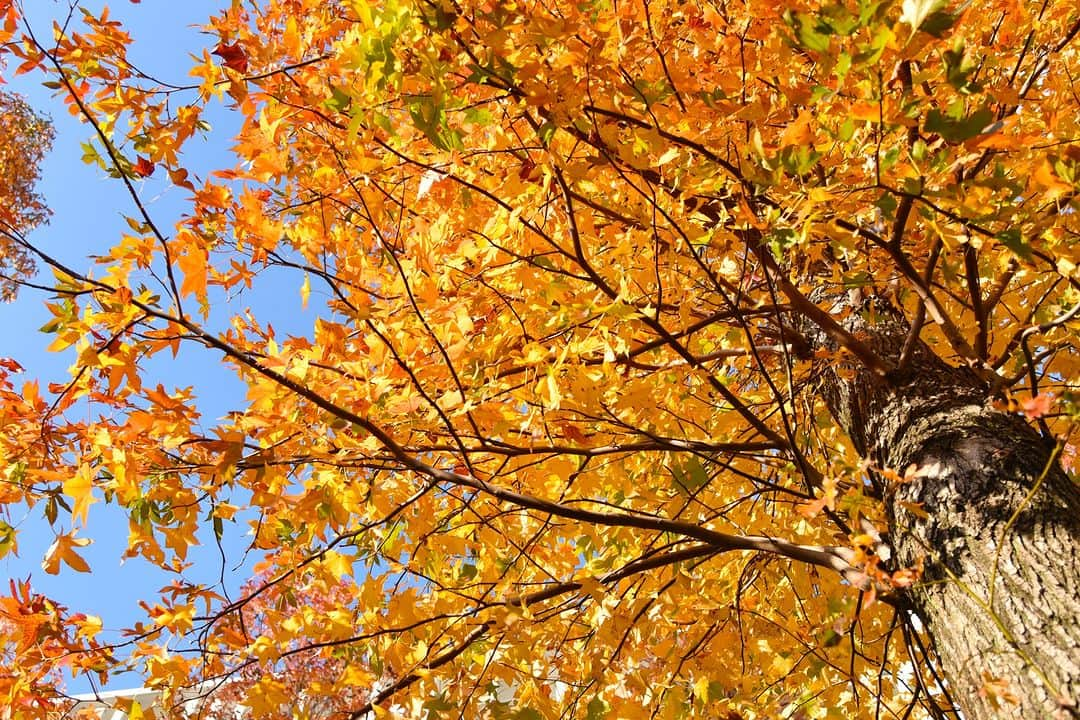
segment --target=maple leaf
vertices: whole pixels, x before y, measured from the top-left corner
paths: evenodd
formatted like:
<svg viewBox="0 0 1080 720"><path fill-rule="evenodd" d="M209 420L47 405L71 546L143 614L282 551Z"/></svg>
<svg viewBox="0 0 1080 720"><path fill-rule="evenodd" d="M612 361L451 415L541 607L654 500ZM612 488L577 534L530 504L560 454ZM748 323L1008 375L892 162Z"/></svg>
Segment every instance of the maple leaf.
<svg viewBox="0 0 1080 720"><path fill-rule="evenodd" d="M224 66L237 72L242 74L247 72L248 66L248 58L246 53L239 43L229 44L222 40L211 53L223 59Z"/></svg>
<svg viewBox="0 0 1080 720"><path fill-rule="evenodd" d="M136 161L132 166L132 170L137 176L145 178L151 176L154 172L156 168L155 164L147 158L139 156Z"/></svg>
<svg viewBox="0 0 1080 720"><path fill-rule="evenodd" d="M42 567L47 573L55 575L59 574L61 561L77 572L90 572L90 568L86 561L77 553L76 549L90 545L92 540L88 538L76 538L73 533L59 535L47 551L42 562Z"/></svg>
<svg viewBox="0 0 1080 720"><path fill-rule="evenodd" d="M0 366L12 372L18 373L23 371L23 367L18 362L13 359L4 357L0 357Z"/></svg>
<svg viewBox="0 0 1080 720"><path fill-rule="evenodd" d="M98 501L93 496L93 480L90 467L84 462L73 476L63 483L63 492L73 498L72 512L72 519L80 521L85 526L90 505Z"/></svg>

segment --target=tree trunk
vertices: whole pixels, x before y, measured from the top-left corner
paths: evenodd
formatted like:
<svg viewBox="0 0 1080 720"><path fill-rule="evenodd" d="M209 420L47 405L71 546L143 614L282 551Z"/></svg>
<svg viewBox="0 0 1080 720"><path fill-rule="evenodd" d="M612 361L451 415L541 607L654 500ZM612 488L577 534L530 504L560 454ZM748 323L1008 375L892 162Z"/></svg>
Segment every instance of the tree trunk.
<svg viewBox="0 0 1080 720"><path fill-rule="evenodd" d="M950 367L920 342L905 369L886 380L856 368L847 373L832 371L820 388L830 408L864 457L903 476L910 467L915 469L905 483L881 481L889 520L889 539L898 568L925 563L922 579L906 596L932 636L952 697L969 720L1003 717L1031 719L1080 717L1080 525L1080 489L1060 470L1053 447L1023 417L992 409L984 384L966 368ZM856 318L849 322L895 363L907 332L902 321L887 312L875 318Z"/></svg>

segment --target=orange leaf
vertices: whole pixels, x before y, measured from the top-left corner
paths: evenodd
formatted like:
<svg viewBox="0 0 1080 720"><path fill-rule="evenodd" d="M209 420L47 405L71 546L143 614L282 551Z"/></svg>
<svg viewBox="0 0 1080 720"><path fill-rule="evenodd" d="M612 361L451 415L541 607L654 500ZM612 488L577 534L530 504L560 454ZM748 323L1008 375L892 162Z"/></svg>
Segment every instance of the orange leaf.
<svg viewBox="0 0 1080 720"><path fill-rule="evenodd" d="M810 124L813 118L812 114L808 112L800 112L796 120L787 126L781 135L780 142L781 146L801 146L813 144L815 139Z"/></svg>
<svg viewBox="0 0 1080 720"><path fill-rule="evenodd" d="M59 574L61 560L77 572L90 572L89 564L76 552L76 548L89 546L92 541L86 538L75 538L73 533L59 535L47 551L42 563L42 567L47 573L55 575Z"/></svg>

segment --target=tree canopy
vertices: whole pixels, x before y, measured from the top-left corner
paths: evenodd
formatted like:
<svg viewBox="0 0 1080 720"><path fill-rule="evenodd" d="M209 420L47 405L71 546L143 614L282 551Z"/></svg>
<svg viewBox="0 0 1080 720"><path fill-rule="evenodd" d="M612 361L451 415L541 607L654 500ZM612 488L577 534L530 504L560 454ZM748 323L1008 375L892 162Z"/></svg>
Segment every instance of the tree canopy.
<svg viewBox="0 0 1080 720"><path fill-rule="evenodd" d="M63 701L54 691L59 669L100 674L134 666L169 699L192 685L238 697L254 716L549 718L895 718L1025 712L1076 713L1080 671L1040 655L1046 642L1013 629L1008 594L1056 597L1046 574L1024 576L1006 548L1026 537L1042 495L1071 506L1077 383L1080 14L1074 2L870 0L763 2L416 0L235 0L209 21L191 84L147 76L125 56L132 37L107 12L84 11L48 38L34 36L13 0L0 0L9 68L39 75L88 126L88 160L130 190L129 231L93 260L38 251L23 222L4 218L0 248L7 278L32 256L51 271L52 349L72 354L71 376L42 390L8 362L0 372L0 503L31 508L56 536L43 564L45 573L92 572L79 552L95 537L95 502L123 508L131 525L127 552L176 575L122 645L99 642L100 620L62 607L20 582L0 602L0 620L13 629L0 646L0 698L24 717L45 716ZM934 530L947 504L932 482L940 464L891 453L927 414L889 424L874 414L944 395L963 397L965 412L1006 428L1023 454L1037 461L999 515L985 573L969 580ZM183 579L190 545L215 541L228 523L248 523L259 572L239 597ZM222 418L199 417L204 379L173 365L168 386L144 381L149 367L188 346L213 357L246 387L246 400ZM953 657L934 639L942 625L928 609L937 586L960 588L973 603L954 623L988 621L1004 639L975 657ZM241 119L231 154L206 178L188 170L184 148L211 131L204 114L220 102ZM183 219L167 225L144 200L144 186L165 179L191 196ZM1076 525L1065 523L1060 546L1038 547L1040 558L1075 554ZM304 306L316 316L303 333L283 334L273 328ZM18 532L0 520L0 554L13 548ZM974 445L955 435L950 454L974 459ZM36 199L16 194L15 212L40 213Z"/></svg>
<svg viewBox="0 0 1080 720"><path fill-rule="evenodd" d="M30 277L35 267L31 252L6 235L11 233L24 235L46 221L49 213L43 200L34 188L38 179L40 164L51 145L53 134L51 124L37 113L17 94L0 92L0 225L6 232L0 236L0 256L3 260L4 273L0 280L0 300L9 301L14 298L19 282Z"/></svg>

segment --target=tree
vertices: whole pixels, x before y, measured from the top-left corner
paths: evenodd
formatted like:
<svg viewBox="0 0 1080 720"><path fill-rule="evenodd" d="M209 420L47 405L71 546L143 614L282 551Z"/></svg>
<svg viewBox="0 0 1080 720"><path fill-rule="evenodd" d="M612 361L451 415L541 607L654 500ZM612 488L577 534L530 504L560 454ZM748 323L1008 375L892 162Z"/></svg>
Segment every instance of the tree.
<svg viewBox="0 0 1080 720"><path fill-rule="evenodd" d="M25 280L33 274L34 266L32 256L24 247L10 239L9 235L24 235L48 219L48 211L43 200L34 188L38 179L40 163L51 146L53 135L52 126L46 119L36 114L23 98L16 94L0 92L0 226L3 230L0 239L0 300L9 301L13 299L20 280Z"/></svg>
<svg viewBox="0 0 1080 720"><path fill-rule="evenodd" d="M295 691L276 672L283 656L344 667L305 690L350 698L344 717L952 717L1075 717L1080 696L1080 493L1074 481L1078 291L1077 7L1071 1L946 3L942 0L760 3L269 0L230 4L205 27L214 40L194 66L195 86L158 82L127 62L128 34L103 10L44 43L5 5L19 70L42 73L95 136L89 157L131 191L131 230L89 270L7 235L54 269L54 350L76 349L73 376L46 401L34 394L4 400L5 502L42 507L58 536L44 567L80 570L95 500L125 508L131 523L130 551L178 574L200 531L220 537L227 522L250 522L263 578L235 599L180 578L157 600L128 648L151 684L165 689L260 674L249 695L256 715L279 712ZM151 361L190 346L214 355L246 386L246 402L207 430L199 422L193 379L177 366L174 389L144 381ZM185 143L210 131L203 114L220 100L242 119L232 158L207 179L185 168ZM167 182L190 191L190 210L169 230L142 201L142 187ZM298 587L333 600L325 613L287 599ZM273 330L310 303L311 323L287 337ZM99 645L63 657L107 673ZM11 682L8 699L49 698L41 686ZM254 602L277 609L253 632L243 620ZM9 663L11 678L38 671L38 660ZM278 301L239 310L262 287ZM67 641L94 637L85 621Z"/></svg>
<svg viewBox="0 0 1080 720"><path fill-rule="evenodd" d="M334 624L349 627L358 617L348 609L355 598L355 590L347 579L335 584L313 583L282 583L279 592L266 592L266 585L274 578L260 573L243 586L242 593L253 599L224 620L230 633L251 638L275 636L282 625L292 626L291 640L281 638L269 663L253 658L239 664L229 675L209 684L193 695L195 702L201 697L201 715L212 719L233 720L237 717L237 707L244 707L258 716L279 720L290 720L295 717L328 720L363 703L370 694L368 685L355 682L359 671L368 682L379 680L366 672L370 662L354 662L347 649L319 655L310 651L310 640L306 632L295 632L297 628Z"/></svg>

